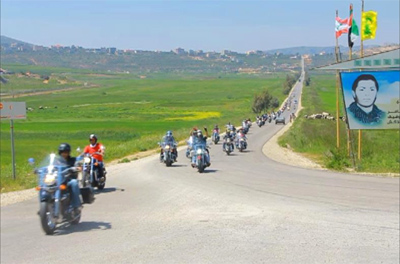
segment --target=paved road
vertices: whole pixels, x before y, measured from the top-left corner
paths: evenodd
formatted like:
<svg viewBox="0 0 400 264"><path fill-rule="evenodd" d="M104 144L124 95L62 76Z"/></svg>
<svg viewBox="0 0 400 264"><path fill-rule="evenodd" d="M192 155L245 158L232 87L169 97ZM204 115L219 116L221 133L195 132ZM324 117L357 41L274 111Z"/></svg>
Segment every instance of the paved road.
<svg viewBox="0 0 400 264"><path fill-rule="evenodd" d="M244 153L235 152L227 157L221 150L221 145L213 145L211 149L212 166L202 175L191 168L182 150L178 163L169 169L158 162L158 157L151 157L125 164L119 164L109 168L108 188L98 195L94 204L85 206L80 225L63 227L53 236L46 236L41 229L37 215L38 203L36 199L1 208L1 263L216 263L399 263L399 179L351 175L346 174L302 169L280 164L266 158L261 151L263 144L283 125L268 124L261 128L253 126L249 134L249 150ZM299 94L300 82L294 91Z"/></svg>

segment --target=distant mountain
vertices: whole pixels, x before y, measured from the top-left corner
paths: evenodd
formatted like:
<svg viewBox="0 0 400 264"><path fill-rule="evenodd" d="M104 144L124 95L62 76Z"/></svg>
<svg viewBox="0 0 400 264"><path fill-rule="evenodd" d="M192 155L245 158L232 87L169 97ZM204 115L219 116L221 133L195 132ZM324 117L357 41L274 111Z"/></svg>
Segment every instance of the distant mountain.
<svg viewBox="0 0 400 264"><path fill-rule="evenodd" d="M1 47L2 46L9 46L14 43L18 44L19 45L30 46L30 47L35 45L28 43L18 40L1 35L0 38Z"/></svg>
<svg viewBox="0 0 400 264"><path fill-rule="evenodd" d="M300 54L298 55L311 54L322 54L320 53L330 54L335 53L335 48L334 46L328 47L314 47L302 46L300 47L296 47L277 49L269 50L265 51L265 53L270 54L281 53L287 55L295 55ZM348 53L348 47L340 46L339 45L340 52L343 53ZM364 46L364 48L371 48L378 47L380 46L374 45L370 45L368 46ZM353 47L353 51L357 51L361 48L359 46L355 46L355 47Z"/></svg>

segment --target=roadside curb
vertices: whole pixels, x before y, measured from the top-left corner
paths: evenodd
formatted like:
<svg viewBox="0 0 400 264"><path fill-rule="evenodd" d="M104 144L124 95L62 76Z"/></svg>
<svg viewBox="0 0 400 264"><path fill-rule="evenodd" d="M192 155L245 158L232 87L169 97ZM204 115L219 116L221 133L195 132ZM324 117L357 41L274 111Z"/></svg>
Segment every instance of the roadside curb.
<svg viewBox="0 0 400 264"><path fill-rule="evenodd" d="M270 159L280 163L288 165L297 167L313 169L322 170L326 170L322 166L307 158L302 155L288 149L282 147L278 144L278 140L284 133L290 129L294 122L294 121L286 125L274 135L263 145L262 150L263 154ZM303 87L299 95L297 109L295 113L297 117L302 108L301 101ZM292 94L294 89L297 84L295 84L288 96L282 104L281 107L288 101ZM304 75L303 80L302 85L304 85Z"/></svg>

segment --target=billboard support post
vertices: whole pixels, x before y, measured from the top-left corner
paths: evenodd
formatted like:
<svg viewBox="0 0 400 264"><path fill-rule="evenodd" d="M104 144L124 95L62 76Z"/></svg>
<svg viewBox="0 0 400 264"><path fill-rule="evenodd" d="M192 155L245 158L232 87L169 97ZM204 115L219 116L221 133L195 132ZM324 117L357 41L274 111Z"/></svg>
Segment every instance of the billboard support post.
<svg viewBox="0 0 400 264"><path fill-rule="evenodd" d="M12 161L12 168L13 180L17 179L16 178L16 172L15 155L14 137L14 130L13 119L10 119L10 123L11 137L11 143Z"/></svg>

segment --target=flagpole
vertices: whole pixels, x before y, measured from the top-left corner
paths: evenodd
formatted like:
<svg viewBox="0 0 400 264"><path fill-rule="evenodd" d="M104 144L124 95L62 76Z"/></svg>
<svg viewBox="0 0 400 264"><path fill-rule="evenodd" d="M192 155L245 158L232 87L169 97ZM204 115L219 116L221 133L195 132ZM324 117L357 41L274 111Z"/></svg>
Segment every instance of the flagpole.
<svg viewBox="0 0 400 264"><path fill-rule="evenodd" d="M358 131L358 159L361 160L361 145L362 141L361 140L362 135L362 131L360 128ZM360 53L361 51L360 57L363 58L364 54L364 50L363 43L362 32L361 34L361 46ZM362 0L362 5L361 20L360 27L362 31L363 25L363 21L362 17L364 10L364 0Z"/></svg>
<svg viewBox="0 0 400 264"><path fill-rule="evenodd" d="M349 158L351 155L351 150L350 152L351 142L351 135L347 120L346 119L347 127L346 125L347 131L347 147ZM352 45L354 44L351 44L351 46L349 41L349 60L352 60ZM354 13L350 13L352 14L349 19L353 19L352 16L354 16ZM353 9L353 5L351 3L350 7L352 11ZM348 36L349 40L350 41L351 41L351 36ZM347 33L350 34L350 33L351 32ZM352 20L351 23L352 25Z"/></svg>
<svg viewBox="0 0 400 264"><path fill-rule="evenodd" d="M336 70L336 130L337 136L336 134L337 142L336 141L338 150L340 146L340 135L339 116L339 70ZM337 64L339 62L338 45L338 37L337 39L336 34L335 32L336 45L335 49L336 55L336 60ZM336 10L336 17L338 17L338 10Z"/></svg>

